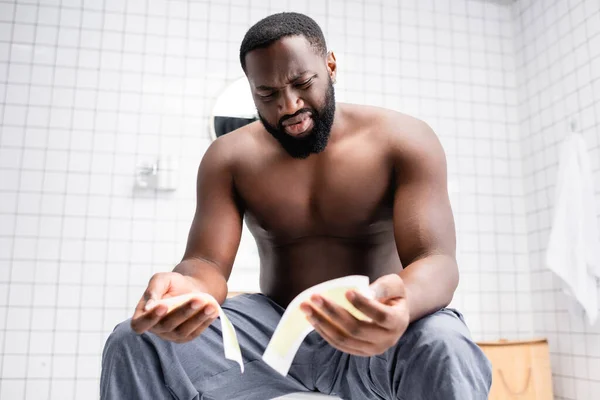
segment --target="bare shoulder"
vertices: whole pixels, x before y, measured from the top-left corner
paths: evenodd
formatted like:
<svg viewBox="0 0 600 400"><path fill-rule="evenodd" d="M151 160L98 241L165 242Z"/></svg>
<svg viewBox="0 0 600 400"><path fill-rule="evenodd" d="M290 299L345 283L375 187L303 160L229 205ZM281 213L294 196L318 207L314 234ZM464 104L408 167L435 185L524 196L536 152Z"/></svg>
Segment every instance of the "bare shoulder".
<svg viewBox="0 0 600 400"><path fill-rule="evenodd" d="M224 135L219 137L210 144L203 158L212 163L217 163L224 167L235 168L236 165L250 155L254 153L259 146L258 142L260 136L258 132L260 128L260 122L257 121L237 129Z"/></svg>
<svg viewBox="0 0 600 400"><path fill-rule="evenodd" d="M406 141L410 142L423 140L424 141L436 139L437 137L429 125L424 121L413 116L393 110L380 107L348 104L343 108L356 119L352 124L368 127L371 134L376 135L378 139L383 139L392 143L401 144ZM404 143L408 145L411 143Z"/></svg>
<svg viewBox="0 0 600 400"><path fill-rule="evenodd" d="M426 122L410 115L393 110L373 106L351 105L345 105L344 110L349 116L349 120L356 119L351 123L355 126L362 127L370 139L374 140L382 145L385 151L392 159L395 165L405 167L409 166L421 167L429 169L445 169L446 162L443 148L436 133Z"/></svg>

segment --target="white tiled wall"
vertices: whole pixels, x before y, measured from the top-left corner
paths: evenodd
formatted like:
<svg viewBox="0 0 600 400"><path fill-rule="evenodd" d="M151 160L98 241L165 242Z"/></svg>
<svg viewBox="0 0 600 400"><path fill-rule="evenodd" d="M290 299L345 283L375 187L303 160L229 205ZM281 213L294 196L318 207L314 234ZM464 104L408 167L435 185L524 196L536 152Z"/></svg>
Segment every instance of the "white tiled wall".
<svg viewBox="0 0 600 400"><path fill-rule="evenodd" d="M576 130L582 134L587 144L594 172L597 204L600 211L600 3L596 0L587 1L583 0L529 0L516 2L513 7L518 71L519 103L519 122L522 135L522 143L527 223L531 272L533 318L535 334L549 339L554 371L555 394L557 399L591 399L600 397L600 322L591 328L583 318L571 315L567 310L565 298L561 291L561 284L543 263L550 231L555 195L559 144L570 131L570 121L576 122ZM600 220L600 215L591 217ZM574 267L565 264L566 269Z"/></svg>
<svg viewBox="0 0 600 400"><path fill-rule="evenodd" d="M269 13L291 9L309 14L320 23L339 62L337 99L393 108L425 119L440 136L448 156L451 196L457 224L461 284L453 304L465 313L475 338L528 337L532 335L528 238L522 169L521 122L517 109L517 75L511 6L480 0L318 1L273 2L256 0L206 1L36 0L0 1L0 307L0 398L87 399L97 393L100 354L105 338L116 323L128 317L153 271L170 270L182 255L194 205L196 167L209 142L208 116L216 97L226 84L242 75L237 56L242 35L251 24ZM176 192L148 193L134 189L135 164L163 156L175 156L180 162L180 184ZM251 237L245 235L232 278L231 290L256 289L257 258Z"/></svg>

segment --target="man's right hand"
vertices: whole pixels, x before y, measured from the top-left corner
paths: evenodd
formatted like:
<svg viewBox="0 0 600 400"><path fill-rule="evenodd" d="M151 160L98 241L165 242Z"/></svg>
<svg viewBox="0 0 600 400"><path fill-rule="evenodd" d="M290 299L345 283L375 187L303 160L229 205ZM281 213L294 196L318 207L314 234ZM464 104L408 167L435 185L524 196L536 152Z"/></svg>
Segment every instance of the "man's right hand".
<svg viewBox="0 0 600 400"><path fill-rule="evenodd" d="M198 283L194 278L175 272L156 273L150 280L147 288L137 305L131 323L132 329L139 334L149 331L164 339L178 343L184 343L194 339L218 317L218 312L214 305L200 298L195 298L167 313L167 305L163 304L155 305L158 300L195 292L201 291Z"/></svg>

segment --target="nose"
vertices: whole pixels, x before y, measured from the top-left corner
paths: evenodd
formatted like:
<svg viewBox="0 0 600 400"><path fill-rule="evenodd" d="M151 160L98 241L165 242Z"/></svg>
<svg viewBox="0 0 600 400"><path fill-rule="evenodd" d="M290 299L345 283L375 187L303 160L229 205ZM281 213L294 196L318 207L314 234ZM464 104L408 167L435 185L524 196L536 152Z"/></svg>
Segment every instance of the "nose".
<svg viewBox="0 0 600 400"><path fill-rule="evenodd" d="M287 89L282 92L282 94L280 97L279 110L280 116L292 115L299 110L304 107L303 101L294 90Z"/></svg>

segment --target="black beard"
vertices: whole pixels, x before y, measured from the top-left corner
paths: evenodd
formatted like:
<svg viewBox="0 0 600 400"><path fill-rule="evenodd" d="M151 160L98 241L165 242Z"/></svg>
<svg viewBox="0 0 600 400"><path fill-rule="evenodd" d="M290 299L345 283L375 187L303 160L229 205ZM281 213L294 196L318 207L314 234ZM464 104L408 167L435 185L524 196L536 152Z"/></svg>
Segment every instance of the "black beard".
<svg viewBox="0 0 600 400"><path fill-rule="evenodd" d="M260 113L257 113L264 127L282 146L288 153L291 157L304 159L313 153L317 154L323 151L326 147L330 136L335 114L335 97L333 85L330 78L328 89L326 93L324 106L319 110L304 108L290 116L286 116L279 121L277 127L272 126L264 119ZM293 137L286 133L282 123L284 120L305 112L310 112L314 125L310 134L304 137L297 138Z"/></svg>

